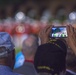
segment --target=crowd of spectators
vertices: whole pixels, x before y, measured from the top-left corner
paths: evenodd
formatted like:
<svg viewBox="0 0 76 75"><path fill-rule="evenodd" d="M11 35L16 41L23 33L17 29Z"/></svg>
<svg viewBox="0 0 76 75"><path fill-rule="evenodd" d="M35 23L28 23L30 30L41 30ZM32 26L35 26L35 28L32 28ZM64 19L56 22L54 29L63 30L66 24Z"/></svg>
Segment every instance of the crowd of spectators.
<svg viewBox="0 0 76 75"><path fill-rule="evenodd" d="M76 34L76 30L72 25L68 25L66 26L67 30L68 36L67 38L49 38L49 36L51 32L51 30L53 26L51 25L47 25L46 27L42 29L39 33L39 35L40 36L37 37L33 35L29 35L27 39L23 41L22 48L22 52L25 58L25 61L23 65L19 68L15 69L16 72L19 72L17 73L13 72L15 60L15 47L13 43L12 39L8 33L6 32L0 32L0 75L24 75L28 74L27 75L31 74L35 75L39 74L40 75L76 75L75 67L74 63L75 58L74 58L76 55L76 42L75 38L76 38L75 32ZM70 53L74 55L73 59L72 56L71 55L69 56L68 50L70 49L72 52ZM39 37L40 41L40 43L38 39L38 38ZM71 56L70 60L69 58L70 56ZM68 64L71 63L71 65ZM66 59L67 56L67 61ZM39 44L38 46L38 42ZM74 62L71 62L72 61Z"/></svg>

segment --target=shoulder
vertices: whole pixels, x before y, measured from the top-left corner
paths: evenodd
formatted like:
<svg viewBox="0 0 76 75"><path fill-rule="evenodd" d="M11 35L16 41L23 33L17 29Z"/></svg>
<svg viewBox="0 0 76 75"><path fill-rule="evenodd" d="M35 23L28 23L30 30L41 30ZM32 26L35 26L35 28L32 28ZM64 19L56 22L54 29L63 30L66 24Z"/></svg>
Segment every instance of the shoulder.
<svg viewBox="0 0 76 75"><path fill-rule="evenodd" d="M24 75L22 74L21 74L13 72L11 73L10 71L9 75Z"/></svg>
<svg viewBox="0 0 76 75"><path fill-rule="evenodd" d="M22 73L20 72L25 72L26 67L23 63L23 65L17 68L13 69L13 72Z"/></svg>
<svg viewBox="0 0 76 75"><path fill-rule="evenodd" d="M2 72L4 73L0 73L0 75L6 75L4 74L9 75L24 75L22 74L11 72Z"/></svg>

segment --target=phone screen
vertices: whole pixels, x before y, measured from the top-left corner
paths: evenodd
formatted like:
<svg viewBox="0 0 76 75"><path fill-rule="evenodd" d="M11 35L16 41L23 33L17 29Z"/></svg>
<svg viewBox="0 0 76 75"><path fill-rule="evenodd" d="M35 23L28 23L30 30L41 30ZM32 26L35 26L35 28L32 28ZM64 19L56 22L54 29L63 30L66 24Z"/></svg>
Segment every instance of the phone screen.
<svg viewBox="0 0 76 75"><path fill-rule="evenodd" d="M50 33L51 37L56 38L66 38L67 36L67 31L66 27L53 27L52 29L52 33Z"/></svg>

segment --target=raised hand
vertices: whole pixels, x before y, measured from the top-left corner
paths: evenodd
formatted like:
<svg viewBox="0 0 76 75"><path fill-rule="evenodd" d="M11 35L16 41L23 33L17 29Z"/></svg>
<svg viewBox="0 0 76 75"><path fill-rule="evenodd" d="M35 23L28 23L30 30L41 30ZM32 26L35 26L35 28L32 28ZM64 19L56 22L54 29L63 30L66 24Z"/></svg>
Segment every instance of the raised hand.
<svg viewBox="0 0 76 75"><path fill-rule="evenodd" d="M45 44L46 43L49 41L49 36L51 32L52 26L53 25L47 25L46 27L39 32L39 36L41 41L41 44Z"/></svg>
<svg viewBox="0 0 76 75"><path fill-rule="evenodd" d="M67 43L71 49L72 49L76 56L76 30L73 26L72 28L72 25L67 25L67 30L68 34Z"/></svg>

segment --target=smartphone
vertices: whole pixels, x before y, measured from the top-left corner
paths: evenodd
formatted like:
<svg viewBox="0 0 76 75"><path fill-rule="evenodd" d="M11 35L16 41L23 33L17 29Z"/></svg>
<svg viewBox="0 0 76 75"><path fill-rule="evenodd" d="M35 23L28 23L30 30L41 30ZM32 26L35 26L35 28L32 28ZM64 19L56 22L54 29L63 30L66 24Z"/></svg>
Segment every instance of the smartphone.
<svg viewBox="0 0 76 75"><path fill-rule="evenodd" d="M68 34L67 36L67 30L66 26L55 26L57 27L52 27L52 32L50 33L50 37L53 38L67 38Z"/></svg>

